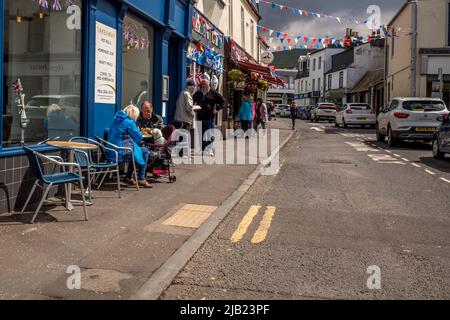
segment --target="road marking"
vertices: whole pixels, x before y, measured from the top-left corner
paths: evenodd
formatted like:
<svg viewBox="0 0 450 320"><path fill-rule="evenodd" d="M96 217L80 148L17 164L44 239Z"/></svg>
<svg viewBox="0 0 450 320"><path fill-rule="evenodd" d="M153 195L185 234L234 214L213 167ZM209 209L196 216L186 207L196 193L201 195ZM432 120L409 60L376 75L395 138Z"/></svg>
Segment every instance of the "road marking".
<svg viewBox="0 0 450 320"><path fill-rule="evenodd" d="M418 168L421 168L421 166L415 163L412 163L412 165Z"/></svg>
<svg viewBox="0 0 450 320"><path fill-rule="evenodd" d="M450 180L446 179L447 178L440 177L441 180L450 184Z"/></svg>
<svg viewBox="0 0 450 320"><path fill-rule="evenodd" d="M400 159L401 156L397 154L392 154L396 157L399 157Z"/></svg>
<svg viewBox="0 0 450 320"><path fill-rule="evenodd" d="M312 127L309 129L314 130L320 132L324 132L324 130L316 127Z"/></svg>
<svg viewBox="0 0 450 320"><path fill-rule="evenodd" d="M387 154L369 154L368 156L373 160L376 162L384 164L400 164L404 165L405 163L401 161L399 161L395 158Z"/></svg>
<svg viewBox="0 0 450 320"><path fill-rule="evenodd" d="M246 233L248 228L256 215L257 215L261 206L251 206L247 213L246 214L241 221L239 225L233 234L230 240L235 243L240 241Z"/></svg>
<svg viewBox="0 0 450 320"><path fill-rule="evenodd" d="M428 169L425 169L425 173L426 172L431 175L436 175L436 173Z"/></svg>
<svg viewBox="0 0 450 320"><path fill-rule="evenodd" d="M405 158L401 158L403 161L408 162L409 162L409 160Z"/></svg>
<svg viewBox="0 0 450 320"><path fill-rule="evenodd" d="M360 143L350 142L344 142L347 144L351 146L357 150L357 151L366 152L370 152L368 151L374 152L378 152L378 150L370 147L370 146L364 143L358 142Z"/></svg>
<svg viewBox="0 0 450 320"><path fill-rule="evenodd" d="M385 150L386 152L392 154L392 151L388 150Z"/></svg>
<svg viewBox="0 0 450 320"><path fill-rule="evenodd" d="M271 225L272 220L276 210L276 207L270 206L268 206L261 222L260 223L259 227L251 240L251 243L256 244L258 244L262 242L266 239L268 231Z"/></svg>

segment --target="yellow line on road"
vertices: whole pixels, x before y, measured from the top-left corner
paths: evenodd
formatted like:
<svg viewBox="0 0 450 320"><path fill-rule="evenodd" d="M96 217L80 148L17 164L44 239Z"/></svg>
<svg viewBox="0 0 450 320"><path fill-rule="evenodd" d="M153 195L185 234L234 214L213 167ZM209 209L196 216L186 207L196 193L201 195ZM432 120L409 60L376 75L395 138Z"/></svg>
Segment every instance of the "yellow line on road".
<svg viewBox="0 0 450 320"><path fill-rule="evenodd" d="M272 220L276 210L276 207L270 206L268 206L261 222L260 223L259 227L251 240L251 243L256 244L263 242L266 238L269 229L271 225Z"/></svg>
<svg viewBox="0 0 450 320"><path fill-rule="evenodd" d="M248 228L256 215L257 215L261 206L251 206L247 213L246 214L241 221L239 225L233 234L230 240L235 243L240 241L246 233Z"/></svg>

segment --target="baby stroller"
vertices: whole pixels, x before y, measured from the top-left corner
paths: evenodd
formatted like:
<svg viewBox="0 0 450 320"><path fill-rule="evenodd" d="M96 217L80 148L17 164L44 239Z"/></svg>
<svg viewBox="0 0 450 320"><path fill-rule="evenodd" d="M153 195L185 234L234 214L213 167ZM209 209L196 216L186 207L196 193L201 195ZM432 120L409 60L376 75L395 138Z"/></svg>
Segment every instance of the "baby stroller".
<svg viewBox="0 0 450 320"><path fill-rule="evenodd" d="M173 145L172 138L175 128L173 125L168 125L161 130L163 137L165 140L165 144L158 144L146 143L147 148L151 151L152 156L148 159L147 172L152 174L154 179L158 179L162 176L167 176L170 183L176 182L176 176L174 175L175 171L171 153Z"/></svg>

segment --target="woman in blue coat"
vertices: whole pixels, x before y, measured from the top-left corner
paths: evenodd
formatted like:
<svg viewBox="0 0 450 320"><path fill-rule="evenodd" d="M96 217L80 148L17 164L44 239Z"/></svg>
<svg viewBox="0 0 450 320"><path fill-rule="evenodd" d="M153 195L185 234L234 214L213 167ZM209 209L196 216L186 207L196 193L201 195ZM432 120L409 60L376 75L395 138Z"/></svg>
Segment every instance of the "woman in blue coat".
<svg viewBox="0 0 450 320"><path fill-rule="evenodd" d="M115 116L112 124L109 130L108 137L108 141L120 147L124 147L133 148L136 166L138 173L138 181L136 182L133 178L134 171L131 157L131 153L124 150L118 150L119 158L119 162L130 162L124 182L130 185L136 185L136 183L145 188L152 188L152 187L145 178L149 152L147 148L138 145L141 141L143 137L136 124L136 121L141 113L135 105L131 105L122 110L118 111Z"/></svg>
<svg viewBox="0 0 450 320"><path fill-rule="evenodd" d="M251 124L253 120L253 111L252 102L249 97L249 96L246 92L243 96L243 101L241 105L239 110L238 115L237 115L241 123L242 130L243 130L245 134L251 128Z"/></svg>

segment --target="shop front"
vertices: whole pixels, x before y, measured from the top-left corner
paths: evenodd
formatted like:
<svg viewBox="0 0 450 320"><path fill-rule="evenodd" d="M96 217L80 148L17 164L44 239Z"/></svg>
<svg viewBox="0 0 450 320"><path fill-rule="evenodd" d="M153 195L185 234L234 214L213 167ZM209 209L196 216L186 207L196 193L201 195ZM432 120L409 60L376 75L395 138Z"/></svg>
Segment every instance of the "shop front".
<svg viewBox="0 0 450 320"><path fill-rule="evenodd" d="M191 26L192 4L187 0L155 0L151 1L133 0L116 1L112 0L72 0L68 1L56 0L41 1L27 0L0 0L1 19L0 48L3 52L3 63L0 68L3 89L0 93L2 112L0 158L1 185L4 192L0 191L0 214L9 207L19 209L33 179L22 146L36 147L43 152L54 152L58 151L38 142L58 137L65 140L77 135L90 136L103 136L117 111L130 103L140 106L145 99L152 102L157 113L162 115L167 123L172 120L175 109L175 101L185 82L187 48Z"/></svg>
<svg viewBox="0 0 450 320"><path fill-rule="evenodd" d="M224 86L223 88L224 70L223 66L224 54L224 35L218 28L203 15L194 8L192 15L192 40L189 45L187 56L187 72L188 78L194 80L199 88L203 78L210 80L212 88L223 95ZM220 126L222 121L222 112L219 112L216 118L216 125Z"/></svg>

